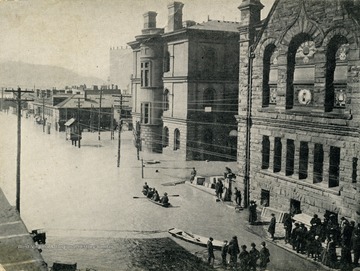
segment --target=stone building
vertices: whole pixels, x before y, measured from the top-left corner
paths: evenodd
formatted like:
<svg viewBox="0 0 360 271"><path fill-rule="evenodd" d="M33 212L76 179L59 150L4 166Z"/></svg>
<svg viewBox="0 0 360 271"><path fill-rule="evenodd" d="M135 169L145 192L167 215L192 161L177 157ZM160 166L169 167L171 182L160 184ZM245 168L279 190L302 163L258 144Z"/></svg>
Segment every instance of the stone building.
<svg viewBox="0 0 360 271"><path fill-rule="evenodd" d="M198 24L193 21L182 21L182 14L183 4L179 2L174 2L168 5L168 24L166 29L156 28L156 12L149 12L144 14L144 27L141 35L137 36L135 41L129 43L133 50L134 56L132 88L133 92L133 123L139 123L136 135L142 139L141 144L143 151L160 152L186 160L236 160L236 141L237 137L235 116L237 112L238 84L239 35L238 31L239 23L234 22L211 20Z"/></svg>
<svg viewBox="0 0 360 271"><path fill-rule="evenodd" d="M324 215L332 213L354 219L358 219L356 213L359 209L359 160L360 90L359 86L360 54L359 38L360 6L358 1L346 1L276 0L267 18L260 22L260 12L263 6L259 0L243 0L239 8L241 13L240 42L240 78L249 78L249 80L241 80L239 85L238 146L238 155L239 175L243 177L246 200L253 199L264 205L286 212Z"/></svg>

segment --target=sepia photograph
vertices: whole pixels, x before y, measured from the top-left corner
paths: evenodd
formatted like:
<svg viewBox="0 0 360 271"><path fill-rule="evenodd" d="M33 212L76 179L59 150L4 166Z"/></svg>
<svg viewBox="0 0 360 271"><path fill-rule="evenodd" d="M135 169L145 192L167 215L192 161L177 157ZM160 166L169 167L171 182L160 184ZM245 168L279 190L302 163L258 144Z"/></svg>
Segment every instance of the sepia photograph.
<svg viewBox="0 0 360 271"><path fill-rule="evenodd" d="M360 0L10 0L0 0L0 271L269 271L360 271L360 167L358 160L360 156Z"/></svg>

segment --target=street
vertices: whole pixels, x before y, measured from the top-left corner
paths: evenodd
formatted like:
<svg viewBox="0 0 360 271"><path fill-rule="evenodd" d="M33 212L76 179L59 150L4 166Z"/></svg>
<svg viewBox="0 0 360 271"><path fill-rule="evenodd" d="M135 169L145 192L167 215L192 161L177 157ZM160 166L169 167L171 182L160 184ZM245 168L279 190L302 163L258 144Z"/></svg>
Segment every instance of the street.
<svg viewBox="0 0 360 271"><path fill-rule="evenodd" d="M131 131L122 132L121 159L121 167L117 168L117 132L114 140L110 140L110 132L101 133L101 141L97 141L97 133L84 133L80 148L71 145L71 142L65 140L65 134L51 130L51 134L43 133L42 126L35 123L32 118L22 118L21 202L21 216L29 230L36 229L44 229L47 234L47 245L43 247L42 255L50 267L54 261L69 262L77 262L79 269L89 267L100 270L206 270L205 264L200 264L190 254L206 257L205 249L182 241L176 240L167 233L168 229L174 227L219 240L229 240L234 235L238 235L239 245L246 244L249 248L251 242L255 242L260 250L261 238L250 232L247 223L247 211L239 213L221 203L215 201L214 197L184 184L169 186L161 185L173 181L184 180L194 164L199 172L210 172L217 175L222 174L225 163L187 162L167 161L160 155L153 156L161 162L151 165L145 164L143 180L141 162L137 160ZM16 184L16 115L0 113L0 122L3 128L0 138L1 162L0 185L11 204L15 206ZM316 265L276 246L269 244L271 259L268 270L322 270ZM142 185L146 180L151 187L156 187L161 196L164 192L180 197L169 197L173 208L163 208L149 202L141 193ZM164 250L167 246L177 257L169 255L164 258ZM151 157L143 154L145 162ZM216 261L220 261L220 254L216 254ZM235 170L235 163L231 164Z"/></svg>

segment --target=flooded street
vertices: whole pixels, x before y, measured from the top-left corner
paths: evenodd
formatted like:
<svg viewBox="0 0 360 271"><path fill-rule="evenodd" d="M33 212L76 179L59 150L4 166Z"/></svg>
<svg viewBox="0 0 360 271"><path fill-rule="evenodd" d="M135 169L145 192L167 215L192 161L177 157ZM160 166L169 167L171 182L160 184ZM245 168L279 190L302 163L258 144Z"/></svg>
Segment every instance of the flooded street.
<svg viewBox="0 0 360 271"><path fill-rule="evenodd" d="M21 202L21 216L29 230L36 229L44 229L47 234L47 243L43 248L42 255L50 267L54 261L67 262L77 262L79 269L92 268L99 270L208 270L207 266L195 256L206 257L205 248L174 239L167 231L174 227L219 240L229 239L234 235L238 235L241 244L260 243L262 238L246 231L246 211L240 214L218 202L213 197L186 184L171 186L161 185L174 181L183 180L191 170L188 163L166 160L154 165L146 164L143 172L146 179L142 179L141 162L137 160L131 131L122 132L121 159L121 167L117 168L117 133L114 140L110 140L110 133L101 133L101 142L97 138L97 133L84 133L80 148L72 146L70 142L65 140L65 133L43 133L41 126L34 123L33 118L22 118ZM16 115L0 114L0 122L4 128L0 136L1 162L0 184L11 205L15 205L16 147ZM303 270L311 266L315 270L311 264L274 246L269 246L273 253L272 270L289 270L289 265L294 270ZM169 197L173 208L165 208L153 204L143 197L140 191L145 180L161 194L180 195L176 197ZM220 162L218 168L210 164L202 169L199 161L197 165L198 171L212 171L218 175L224 167ZM219 261L221 254L216 254Z"/></svg>

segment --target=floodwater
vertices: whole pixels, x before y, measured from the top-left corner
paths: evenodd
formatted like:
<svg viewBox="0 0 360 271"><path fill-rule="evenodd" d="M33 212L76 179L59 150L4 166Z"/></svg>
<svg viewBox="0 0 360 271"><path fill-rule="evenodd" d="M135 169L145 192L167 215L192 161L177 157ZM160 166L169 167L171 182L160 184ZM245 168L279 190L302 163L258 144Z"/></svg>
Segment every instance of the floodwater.
<svg viewBox="0 0 360 271"><path fill-rule="evenodd" d="M162 185L171 182L185 180L194 164L201 176L205 171L208 175L221 175L225 165L230 164L198 162L181 162L161 155L156 157L160 163L152 164L146 163L149 158L142 154L145 162L144 168L138 159L132 141L132 131L126 131L121 134L121 145L120 168L116 167L118 146L117 133L112 141L109 132L102 133L100 142L97 133L84 133L80 148L71 145L71 142L65 140L65 133L52 130L49 135L31 118L22 118L21 187L21 216L29 230L42 229L47 233L47 243L42 248L43 257L50 267L55 262L77 263L77 269L103 270L207 270L206 259L206 249L171 237L167 230L174 227L203 236L211 236L216 240L229 240L233 235L237 235L240 244L261 243L262 238L246 230L246 211L240 214L214 200L214 196L205 193L185 184L170 186ZM16 115L0 113L0 122L2 129L0 133L0 186L11 204L15 205L16 191ZM316 266L269 243L272 256L270 270L319 270ZM170 195L171 208L164 208L148 201L141 192L144 181L162 193L166 192ZM216 251L216 265L220 264L220 253Z"/></svg>

